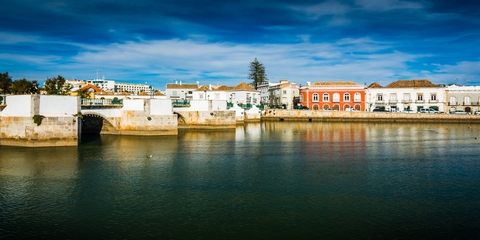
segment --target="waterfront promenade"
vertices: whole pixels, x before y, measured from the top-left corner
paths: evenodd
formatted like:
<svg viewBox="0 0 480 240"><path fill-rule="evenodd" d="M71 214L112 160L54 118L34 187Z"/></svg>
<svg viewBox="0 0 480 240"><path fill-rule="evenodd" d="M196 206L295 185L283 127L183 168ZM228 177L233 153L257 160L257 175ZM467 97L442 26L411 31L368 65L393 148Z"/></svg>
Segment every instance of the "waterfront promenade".
<svg viewBox="0 0 480 240"><path fill-rule="evenodd" d="M305 110L293 110L271 109L266 109L261 117L261 121L306 121L341 122L402 122L423 123L427 122L434 123L480 123L480 115L474 115L468 114L464 115L450 114L439 114L417 113L387 112L366 112L354 111L350 112L344 111L327 111Z"/></svg>

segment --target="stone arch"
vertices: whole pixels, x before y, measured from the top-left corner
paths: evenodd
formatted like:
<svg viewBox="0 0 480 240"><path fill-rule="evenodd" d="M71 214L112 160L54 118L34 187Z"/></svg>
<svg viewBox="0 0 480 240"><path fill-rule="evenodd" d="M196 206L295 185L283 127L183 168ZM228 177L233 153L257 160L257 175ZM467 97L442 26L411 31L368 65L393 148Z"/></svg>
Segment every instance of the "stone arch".
<svg viewBox="0 0 480 240"><path fill-rule="evenodd" d="M178 125L187 125L187 123L184 116L180 113L178 112L174 112L172 113L177 115L177 119Z"/></svg>
<svg viewBox="0 0 480 240"><path fill-rule="evenodd" d="M313 106L313 110L319 110L319 108L318 104L314 104Z"/></svg>
<svg viewBox="0 0 480 240"><path fill-rule="evenodd" d="M328 104L324 104L323 106L323 110L331 110L329 105Z"/></svg>
<svg viewBox="0 0 480 240"><path fill-rule="evenodd" d="M361 108L359 104L355 104L354 109L358 111L361 111Z"/></svg>
<svg viewBox="0 0 480 240"><path fill-rule="evenodd" d="M338 110L336 111L340 110L340 106L338 104L334 104L332 110Z"/></svg>
<svg viewBox="0 0 480 240"><path fill-rule="evenodd" d="M116 132L117 130L114 124L110 121L109 121L107 117L101 114L94 112L84 112L83 114L82 112L81 129L81 133L84 134L99 134L103 132Z"/></svg>
<svg viewBox="0 0 480 240"><path fill-rule="evenodd" d="M346 110L351 108L350 104L346 104L343 106L343 110L346 111Z"/></svg>

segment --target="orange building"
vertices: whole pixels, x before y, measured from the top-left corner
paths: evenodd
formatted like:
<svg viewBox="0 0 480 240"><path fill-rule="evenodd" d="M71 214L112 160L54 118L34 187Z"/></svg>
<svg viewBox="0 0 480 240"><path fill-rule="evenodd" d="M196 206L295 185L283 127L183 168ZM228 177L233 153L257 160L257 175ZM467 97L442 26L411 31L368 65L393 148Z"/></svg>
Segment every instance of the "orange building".
<svg viewBox="0 0 480 240"><path fill-rule="evenodd" d="M352 81L346 81L344 82L317 82L300 87L300 96L299 103L311 110L329 110L348 111L353 109L359 111L365 111L365 87Z"/></svg>

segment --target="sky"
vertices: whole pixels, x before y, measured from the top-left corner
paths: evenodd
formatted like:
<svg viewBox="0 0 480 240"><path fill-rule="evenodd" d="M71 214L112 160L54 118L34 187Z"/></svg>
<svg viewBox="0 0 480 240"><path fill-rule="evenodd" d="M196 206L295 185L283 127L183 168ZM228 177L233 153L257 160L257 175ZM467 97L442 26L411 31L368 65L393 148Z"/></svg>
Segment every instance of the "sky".
<svg viewBox="0 0 480 240"><path fill-rule="evenodd" d="M163 91L167 83L175 82L235 86L242 82L252 83L248 76L250 63L256 58L264 65L268 80L274 84L283 79L303 85L309 82L332 81L354 81L361 85L376 82L384 86L391 82L402 79L427 79L436 84L480 85L480 3L473 0L426 0L420 1L398 0L347 0L343 1L293 0L224 0L220 1L206 0L52 0L2 0L1 5L3 10L0 16L0 72L8 72L13 79L25 78L42 82L48 78L60 75L68 79L89 79L100 78L130 83L145 83Z"/></svg>

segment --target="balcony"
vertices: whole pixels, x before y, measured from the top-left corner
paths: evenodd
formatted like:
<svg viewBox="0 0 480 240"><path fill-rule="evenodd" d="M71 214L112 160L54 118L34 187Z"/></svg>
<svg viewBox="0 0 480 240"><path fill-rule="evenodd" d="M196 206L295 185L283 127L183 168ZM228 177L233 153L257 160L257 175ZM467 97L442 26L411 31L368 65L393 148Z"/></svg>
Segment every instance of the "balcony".
<svg viewBox="0 0 480 240"><path fill-rule="evenodd" d="M190 107L190 100L184 99L173 99L172 102L173 107Z"/></svg>
<svg viewBox="0 0 480 240"><path fill-rule="evenodd" d="M81 105L85 107L86 106L123 106L123 99L94 99L82 98L81 101Z"/></svg>
<svg viewBox="0 0 480 240"><path fill-rule="evenodd" d="M385 105L385 102L383 101L375 101L375 105L381 106Z"/></svg>
<svg viewBox="0 0 480 240"><path fill-rule="evenodd" d="M399 102L396 100L389 100L388 104L389 102L389 105L395 105Z"/></svg>
<svg viewBox="0 0 480 240"><path fill-rule="evenodd" d="M425 103L425 100L416 100L415 103Z"/></svg>
<svg viewBox="0 0 480 240"><path fill-rule="evenodd" d="M406 100L402 100L403 105L404 104L407 104L412 103L412 100L408 100L410 99Z"/></svg>

